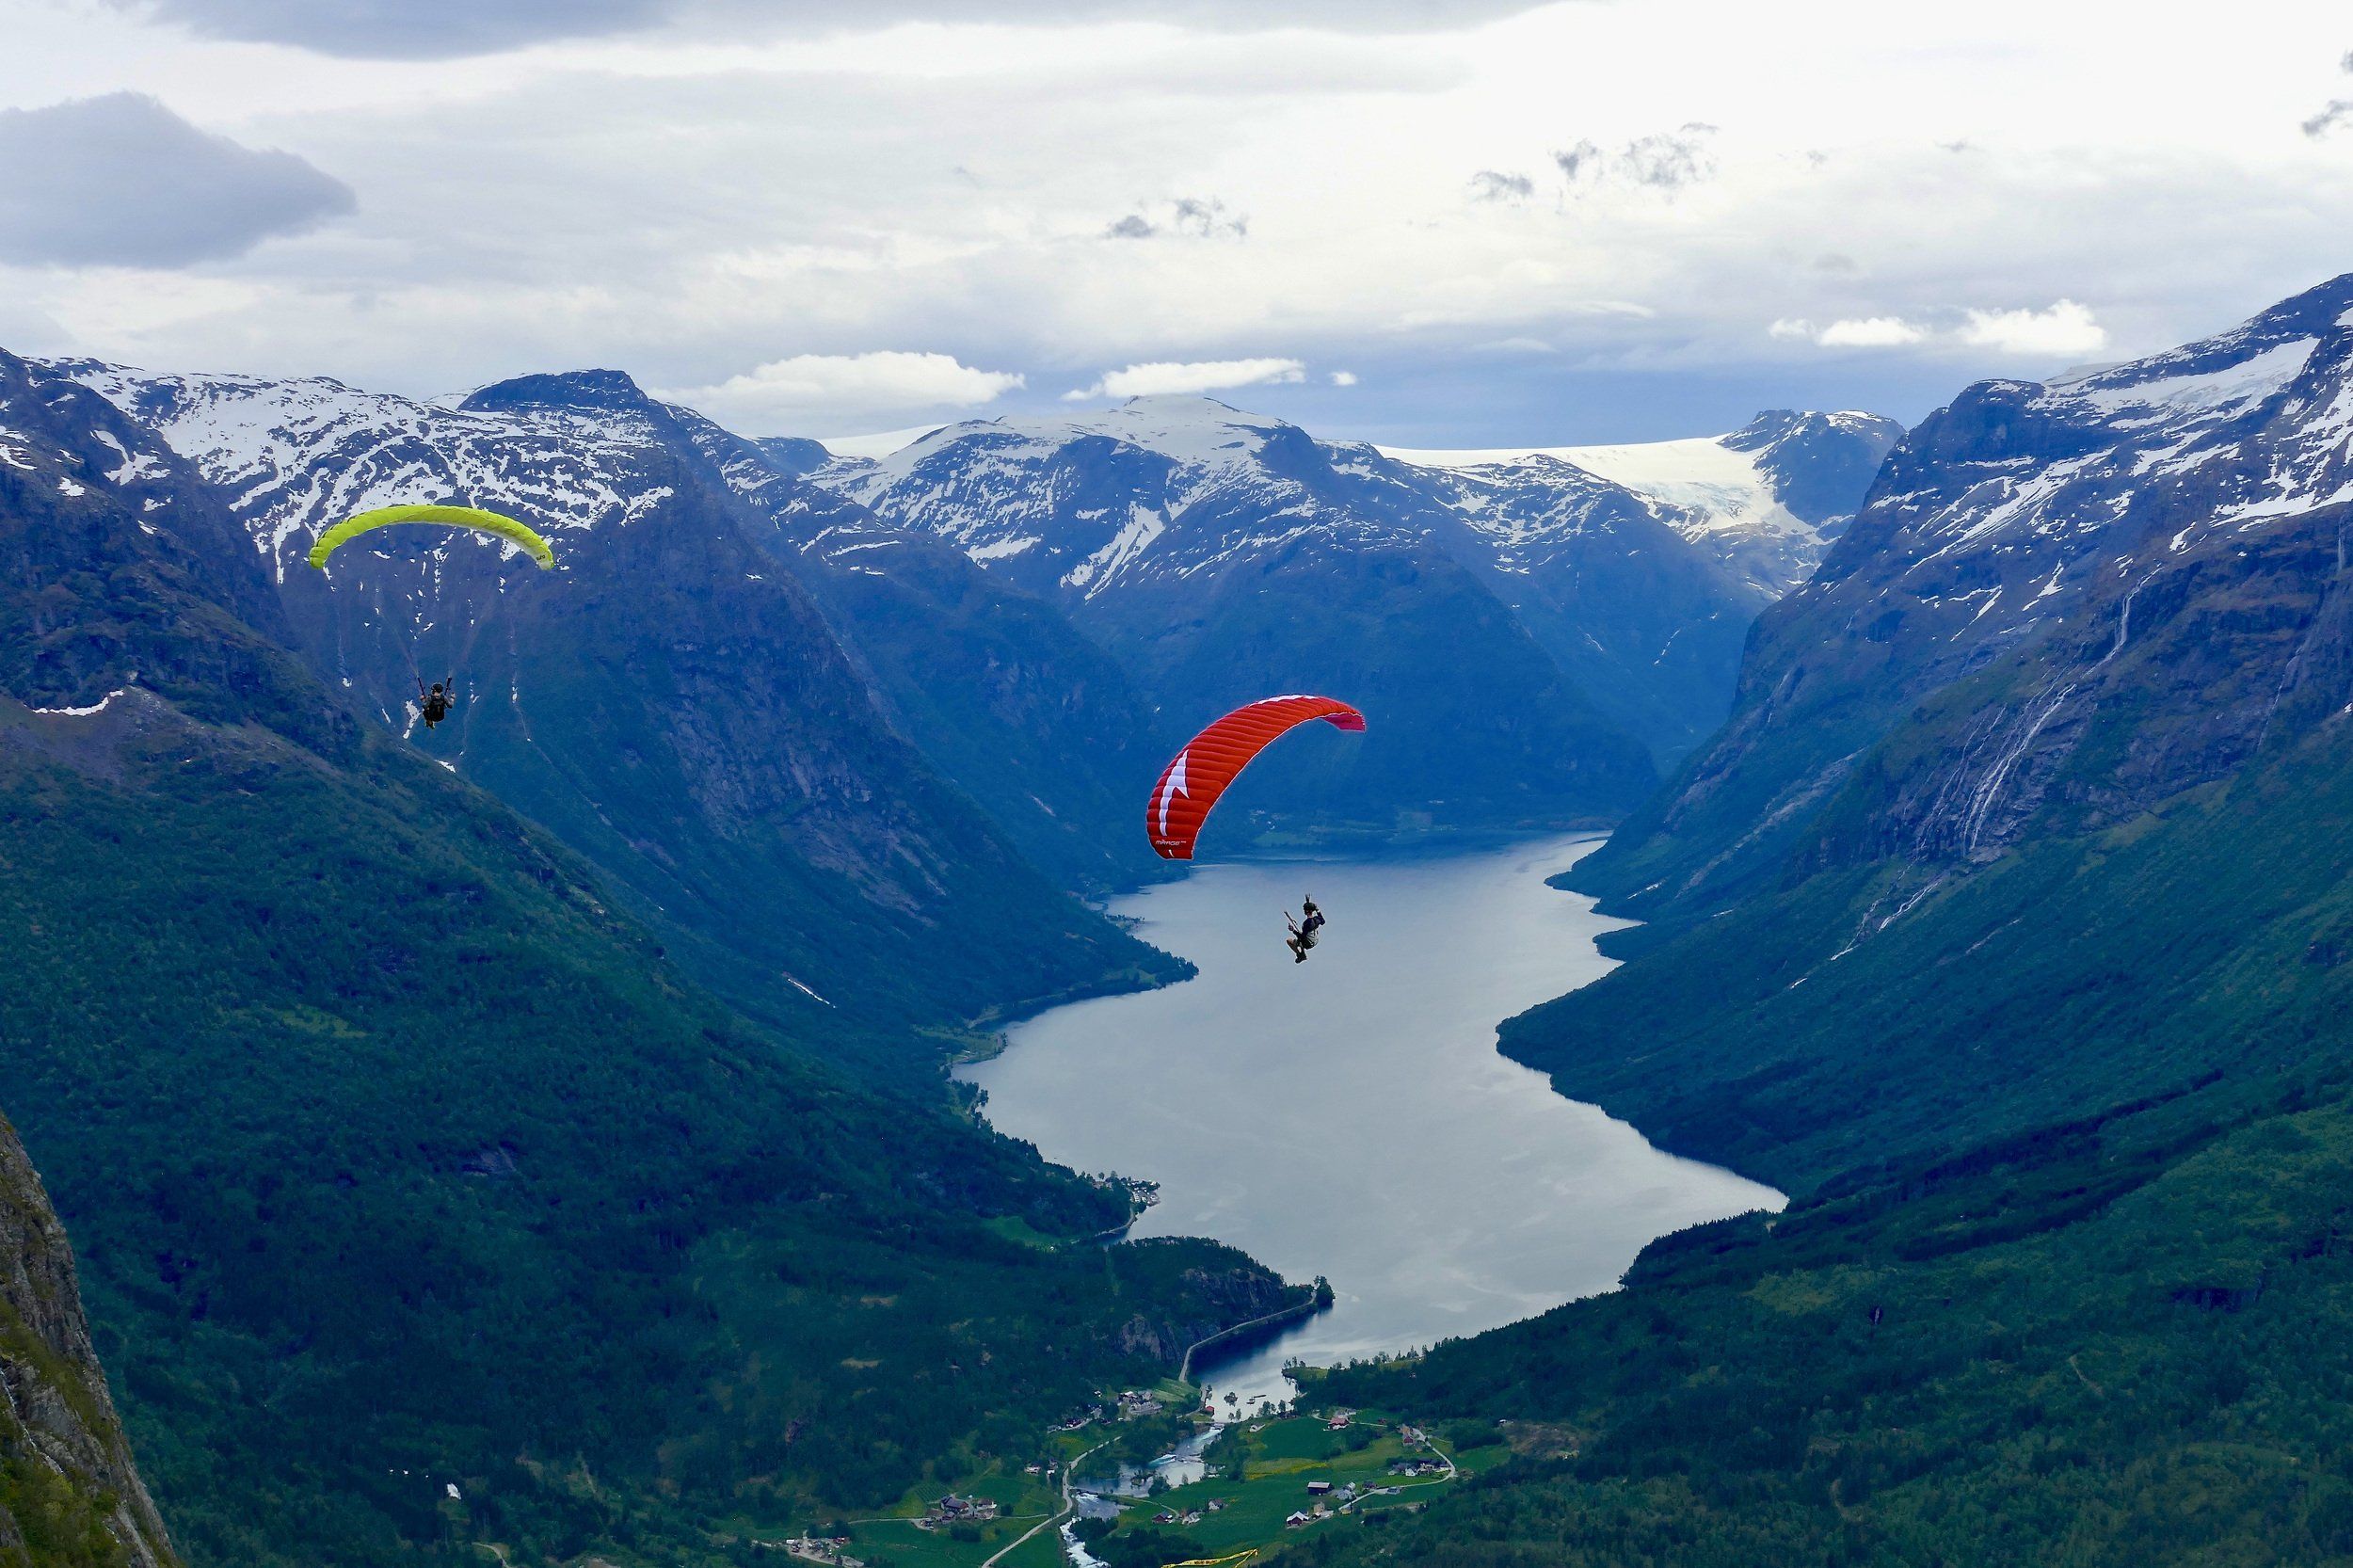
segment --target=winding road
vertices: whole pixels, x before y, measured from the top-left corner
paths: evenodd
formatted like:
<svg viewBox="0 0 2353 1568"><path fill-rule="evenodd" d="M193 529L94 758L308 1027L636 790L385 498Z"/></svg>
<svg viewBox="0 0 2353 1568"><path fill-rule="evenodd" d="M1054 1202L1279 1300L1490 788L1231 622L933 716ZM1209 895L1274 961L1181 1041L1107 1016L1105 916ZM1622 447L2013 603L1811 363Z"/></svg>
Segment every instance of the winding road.
<svg viewBox="0 0 2353 1568"><path fill-rule="evenodd" d="M1072 1478L1080 1464L1096 1452L1110 1445L1111 1440L1107 1439L1065 1464L1063 1468L1060 1486L1063 1507L984 1560L980 1568L995 1568L1000 1560L1025 1544L1042 1530L1054 1527L1073 1511L1075 1505L1072 1496Z"/></svg>

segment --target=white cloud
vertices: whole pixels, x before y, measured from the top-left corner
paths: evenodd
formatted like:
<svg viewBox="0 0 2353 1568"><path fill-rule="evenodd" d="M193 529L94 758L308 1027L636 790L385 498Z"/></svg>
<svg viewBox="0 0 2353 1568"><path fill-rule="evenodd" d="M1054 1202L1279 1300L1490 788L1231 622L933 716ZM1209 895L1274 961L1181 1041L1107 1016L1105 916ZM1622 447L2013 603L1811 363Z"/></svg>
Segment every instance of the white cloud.
<svg viewBox="0 0 2353 1568"><path fill-rule="evenodd" d="M2334 100L2315 114L2301 122L2301 129L2306 136L2317 140L2327 136L2343 126L2353 125L2353 100Z"/></svg>
<svg viewBox="0 0 2353 1568"><path fill-rule="evenodd" d="M1534 195L1534 181L1527 174L1491 169L1481 169L1473 175L1469 183L1472 200L1480 201L1511 202L1525 202Z"/></svg>
<svg viewBox="0 0 2353 1568"><path fill-rule="evenodd" d="M1215 199L1181 198L1172 201L1142 207L1111 224L1103 232L1106 238L1144 239L1170 235L1205 239L1246 239L1249 223L1248 216L1228 212L1224 202Z"/></svg>
<svg viewBox="0 0 2353 1568"><path fill-rule="evenodd" d="M2071 357L2098 351L2106 345L2109 337L2088 308L2064 297L2041 312L2019 310L1998 311L1971 310L1959 334L1961 341L1972 346L1990 348L2004 354L2030 357Z"/></svg>
<svg viewBox="0 0 2353 1568"><path fill-rule="evenodd" d="M1719 167L1711 144L1720 128L1705 122L1691 122L1672 133L1657 133L1632 140L1611 152L1588 138L1551 155L1573 195L1602 184L1638 185L1670 193L1707 181Z"/></svg>
<svg viewBox="0 0 2353 1568"><path fill-rule="evenodd" d="M1064 401L1168 394L1193 394L1257 385L1298 383L1305 379L1305 365L1297 359L1257 358L1241 360L1188 362L1160 361L1132 364L1106 375L1090 387L1064 393Z"/></svg>
<svg viewBox="0 0 2353 1568"><path fill-rule="evenodd" d="M1808 342L1830 348L1880 348L1929 344L1947 350L1957 347L1993 351L1998 355L2041 358L2079 356L2105 347L2109 336L2087 307L2064 297L2042 311L1967 309L1957 325L1941 330L1894 314L1837 319L1821 328L1806 318L1785 317L1772 321L1767 331L1775 340Z"/></svg>
<svg viewBox="0 0 2353 1568"><path fill-rule="evenodd" d="M1334 386L1345 388L1356 386L1359 382L1359 377L1355 373L1345 370L1337 370L1330 373L1329 379Z"/></svg>
<svg viewBox="0 0 2353 1568"><path fill-rule="evenodd" d="M1876 347L1897 346L1919 343L1929 335L1924 329L1901 318L1893 316L1837 319L1822 328L1815 340L1826 347Z"/></svg>
<svg viewBox="0 0 2353 1568"><path fill-rule="evenodd" d="M838 428L868 417L980 407L1025 385L1022 375L974 368L940 352L877 351L852 355L801 355L768 362L714 385L664 393L748 435L799 433L816 427Z"/></svg>
<svg viewBox="0 0 2353 1568"><path fill-rule="evenodd" d="M107 0L125 11L151 13L216 38L291 44L329 55L394 59L440 59L507 51L555 40L594 38L697 22L800 35L970 20L969 0ZM1480 19L1531 8L1542 0L1449 0L1450 9L1414 0L998 0L986 8L990 21L1003 24L1103 24L1135 19L1247 32L1296 25L1370 32L1424 30L1464 17Z"/></svg>
<svg viewBox="0 0 2353 1568"><path fill-rule="evenodd" d="M17 337L152 367L320 373L411 392L583 363L625 366L649 386L707 387L785 351L853 361L873 349L921 346L983 374L1029 374L989 408L1035 407L1112 367L1232 360L1276 350L1307 365L1364 367L1347 416L1401 440L1416 425L1533 429L1600 414L1671 434L1682 409L1737 387L1762 400L1879 400L1909 414L2084 326L2009 320L2074 300L2111 341L2050 360L2137 355L2220 327L2337 268L2353 225L2353 123L2307 140L2296 121L2347 93L2344 0L2276 0L2235 27L2118 29L2093 7L1975 0L1966 16L1884 7L1855 27L1856 0L1513 6L1369 0L1383 24L1234 33L1199 24L1210 10L1243 21L1248 0L888 0L864 23L854 0L584 0L575 8L455 0L1 0L0 108L140 91L248 148L278 147L349 184L357 210L179 273L224 286L152 308L141 279L49 258L0 271ZM1877 318L1925 332L1908 345L1837 345ZM1292 21L1354 13L1342 0L1273 0ZM944 402L850 415L895 425L966 406ZM1566 397L1639 366L1641 389ZM1384 30L1410 12L1430 24L1407 36Z"/></svg>
<svg viewBox="0 0 2353 1568"><path fill-rule="evenodd" d="M1841 318L1820 327L1804 318L1777 318L1769 328L1769 335L1778 340L1810 342L1825 347L1882 347L1902 346L1919 343L1929 337L1928 330L1897 316L1877 316L1859 318Z"/></svg>

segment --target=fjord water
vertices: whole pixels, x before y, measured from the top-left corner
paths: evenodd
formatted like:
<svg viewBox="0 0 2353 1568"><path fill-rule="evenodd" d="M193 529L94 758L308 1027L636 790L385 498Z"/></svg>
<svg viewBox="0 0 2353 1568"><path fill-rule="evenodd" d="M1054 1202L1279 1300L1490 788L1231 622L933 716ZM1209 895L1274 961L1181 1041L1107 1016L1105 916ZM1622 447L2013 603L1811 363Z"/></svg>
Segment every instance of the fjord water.
<svg viewBox="0 0 2353 1568"><path fill-rule="evenodd" d="M1590 900L1545 886L1593 844L1566 838L1441 857L1214 865L1113 904L1144 938L1195 962L1198 978L1160 991L1076 1002L1014 1028L1004 1053L959 1073L987 1091L990 1121L1063 1164L1158 1181L1160 1198L1131 1234L1209 1236L1234 1244L1295 1280L1324 1274L1337 1291L1334 1309L1208 1374L1217 1390L1282 1398L1286 1359L1325 1364L1479 1332L1612 1287L1644 1242L1683 1226L1783 1202L1772 1189L1652 1147L1634 1128L1556 1094L1543 1076L1502 1058L1494 1048L1498 1020L1606 973L1593 938L1621 923L1593 913ZM1296 966L1280 938L1304 892L1324 906L1332 923L1307 963Z"/></svg>

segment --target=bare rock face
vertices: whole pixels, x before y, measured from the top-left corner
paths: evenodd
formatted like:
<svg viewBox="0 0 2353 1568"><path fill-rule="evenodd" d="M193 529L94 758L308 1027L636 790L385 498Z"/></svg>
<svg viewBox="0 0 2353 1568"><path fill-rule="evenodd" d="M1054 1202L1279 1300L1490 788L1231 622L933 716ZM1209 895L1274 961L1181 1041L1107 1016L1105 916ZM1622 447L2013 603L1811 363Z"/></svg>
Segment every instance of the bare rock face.
<svg viewBox="0 0 2353 1568"><path fill-rule="evenodd" d="M178 1562L160 1517L137 1473L89 1336L68 1240L13 1129L0 1121L0 1558L42 1568L175 1568Z"/></svg>

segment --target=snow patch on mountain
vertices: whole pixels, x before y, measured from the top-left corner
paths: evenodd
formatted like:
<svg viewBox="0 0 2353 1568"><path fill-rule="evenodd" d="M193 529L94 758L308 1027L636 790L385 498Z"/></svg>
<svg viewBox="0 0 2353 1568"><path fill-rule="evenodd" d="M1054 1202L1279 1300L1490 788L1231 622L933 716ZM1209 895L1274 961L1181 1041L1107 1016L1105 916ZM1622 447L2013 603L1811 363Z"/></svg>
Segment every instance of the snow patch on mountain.
<svg viewBox="0 0 2353 1568"><path fill-rule="evenodd" d="M1891 421L1858 412L1819 414L1775 409L1725 435L1640 443L1455 449L1380 447L1385 457L1443 479L1430 488L1506 550L1524 551L1548 534L1585 526L1605 491L1616 495L1720 560L1758 591L1775 598L1809 576L1865 488L1880 460L1901 432Z"/></svg>
<svg viewBox="0 0 2353 1568"><path fill-rule="evenodd" d="M820 445L838 458L874 460L888 456L931 435L942 427L933 424L872 434L817 439Z"/></svg>
<svg viewBox="0 0 2353 1568"><path fill-rule="evenodd" d="M543 534L629 523L668 498L669 491L645 482L654 440L643 414L619 408L583 410L529 406L461 410L391 394L360 392L327 377L275 379L235 375L158 376L93 361L70 361L55 367L115 404L227 491L232 509L281 576L319 530L344 517L379 506L421 501L484 504L513 513Z"/></svg>
<svg viewBox="0 0 2353 1568"><path fill-rule="evenodd" d="M2316 337L2274 344L2236 363L2200 374L2160 376L2148 379L2124 379L2114 370L2079 385L2074 393L2125 426L2171 419L2186 411L2228 416L2277 393L2301 373L2318 344ZM2067 390L2055 384L2055 392Z"/></svg>
<svg viewBox="0 0 2353 1568"><path fill-rule="evenodd" d="M1785 507L1753 455L1727 447L1723 436L1632 444L1448 450L1378 447L1385 456L1418 467L1517 471L1541 463L1561 463L1658 503L1661 517L1688 537L1753 529L1814 537L1817 530Z"/></svg>
<svg viewBox="0 0 2353 1568"><path fill-rule="evenodd" d="M1122 566L1144 552L1166 528L1166 519L1158 512L1138 504L1132 508L1128 521L1112 539L1066 574L1064 580L1066 584L1095 593L1115 577Z"/></svg>
<svg viewBox="0 0 2353 1568"><path fill-rule="evenodd" d="M2212 337L2128 362L2044 383L1990 382L1970 390L1954 407L1961 417L2010 432L1992 450L1930 470L1936 482L1884 496L1905 535L1918 541L1914 573L1989 550L2056 542L2071 552L2118 553L2112 536L2123 529L2125 562L2140 549L2133 519L2160 511L2193 516L2187 525L2169 524L2162 552L2178 553L2219 527L2255 525L2353 499L2353 315L2351 274Z"/></svg>

